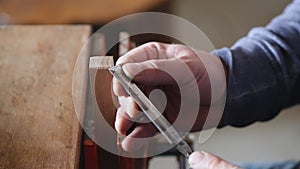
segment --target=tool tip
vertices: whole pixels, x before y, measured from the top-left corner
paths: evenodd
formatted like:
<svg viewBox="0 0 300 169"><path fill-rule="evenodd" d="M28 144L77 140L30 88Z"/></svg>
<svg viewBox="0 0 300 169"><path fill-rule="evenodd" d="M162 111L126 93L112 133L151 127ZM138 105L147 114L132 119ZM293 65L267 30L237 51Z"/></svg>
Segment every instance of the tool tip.
<svg viewBox="0 0 300 169"><path fill-rule="evenodd" d="M110 67L108 70L113 74L115 73L118 67L119 66L112 66L114 67Z"/></svg>

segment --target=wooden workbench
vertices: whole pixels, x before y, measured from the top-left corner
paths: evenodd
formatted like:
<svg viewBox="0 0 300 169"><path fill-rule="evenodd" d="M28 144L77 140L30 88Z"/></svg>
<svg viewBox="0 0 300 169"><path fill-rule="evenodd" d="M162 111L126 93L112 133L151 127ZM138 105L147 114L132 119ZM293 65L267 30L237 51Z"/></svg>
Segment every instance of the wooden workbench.
<svg viewBox="0 0 300 169"><path fill-rule="evenodd" d="M66 0L25 0L0 0L0 18L6 18L7 22L17 24L63 24L78 23L101 24L105 23L117 18L130 14L137 12L141 12L151 10L165 11L168 6L167 4L169 0L86 0L82 1Z"/></svg>
<svg viewBox="0 0 300 169"><path fill-rule="evenodd" d="M78 168L80 143L81 139L81 129L73 107L72 96L72 77L74 65L82 45L86 41L90 34L90 26L9 26L7 27L0 27L0 169L14 168L19 169L52 168Z"/></svg>

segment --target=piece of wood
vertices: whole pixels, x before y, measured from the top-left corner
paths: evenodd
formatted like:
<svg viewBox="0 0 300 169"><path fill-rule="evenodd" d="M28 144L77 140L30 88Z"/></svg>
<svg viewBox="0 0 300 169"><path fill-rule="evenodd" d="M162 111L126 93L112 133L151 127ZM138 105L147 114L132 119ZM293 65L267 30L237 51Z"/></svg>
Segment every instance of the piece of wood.
<svg viewBox="0 0 300 169"><path fill-rule="evenodd" d="M115 65L114 64L113 56L95 56L90 58L89 67L91 87L91 90L92 98L96 98L97 103L93 105L99 107L100 110L102 114L111 127L114 128L114 124L115 118L116 108L113 102L112 97L112 89L111 84L112 80L112 76L108 70L108 68L109 68Z"/></svg>
<svg viewBox="0 0 300 169"><path fill-rule="evenodd" d="M104 70L106 70L104 71L109 73L110 74L105 74L105 76L110 76L111 78L111 75L108 70L108 68L112 67L113 65L114 67L114 63L113 56L92 56L94 57L90 57L89 68L89 69L92 74L97 73L93 71ZM104 76L103 74L102 76Z"/></svg>
<svg viewBox="0 0 300 169"><path fill-rule="evenodd" d="M155 8L163 6L169 1L167 0L143 0L139 1L135 0L86 0L82 1L64 0L25 0L0 0L0 13L7 14L10 23L19 24L30 24L34 23L37 24L55 24L78 23L95 23L93 24L105 23L114 19L133 13L146 11Z"/></svg>
<svg viewBox="0 0 300 169"><path fill-rule="evenodd" d="M84 148L82 149L84 149L83 154L84 152L83 158L84 156L84 168L89 169L99 169L99 160L98 145L93 142L93 140L89 139L85 139L83 144Z"/></svg>
<svg viewBox="0 0 300 169"><path fill-rule="evenodd" d="M112 75L109 73L108 68L114 66L113 56L95 56L90 58L89 67L89 71L91 91L92 100L94 109L93 108L94 114L88 116L94 116L95 124L94 139L100 139L105 137L106 140L110 140L109 144L113 145L115 144L114 151L117 152L117 135L106 130L106 128L102 127L102 122L98 118L97 113L97 109L99 109L106 121L110 126L112 128L114 128L114 124L116 112L116 107L115 107L111 98L111 87ZM104 168L119 169L119 157L116 155L109 152L105 150L100 146L98 150L99 163L95 165L99 165L99 168Z"/></svg>
<svg viewBox="0 0 300 169"><path fill-rule="evenodd" d="M123 56L125 54L131 49L131 45L135 45L133 44L131 44L130 38L130 34L127 32L120 32L119 35L119 57Z"/></svg>
<svg viewBox="0 0 300 169"><path fill-rule="evenodd" d="M132 49L136 47L137 47L136 43L132 41L131 40L130 48Z"/></svg>
<svg viewBox="0 0 300 169"><path fill-rule="evenodd" d="M114 129L114 125L116 113L116 107L113 102L112 97L112 88L111 83L112 79L112 75L109 73L108 68L114 66L113 57L111 56L96 56L90 58L89 70L90 74L92 93L92 97L96 98L95 102L98 102L93 106L98 106L102 114L106 120L110 127ZM99 158L100 156L99 164L99 168L124 169L144 169L148 166L146 165L147 161L144 159L122 157L122 154L116 155L109 152L99 147ZM96 123L95 138L100 139L104 137L108 140L113 140L113 144L115 145L115 152L120 151L121 147L118 143L117 136L117 132L113 133L109 131L107 131L101 127L97 120L94 122ZM94 108L97 109L97 107ZM112 144L112 142L109 143Z"/></svg>
<svg viewBox="0 0 300 169"><path fill-rule="evenodd" d="M88 38L90 34L90 26L9 26L5 27L0 27L0 90L0 168L30 169L35 168L78 168L81 136L81 127L76 116L73 105L72 96L72 83L73 71L76 60L82 46ZM75 80L74 83L80 82Z"/></svg>

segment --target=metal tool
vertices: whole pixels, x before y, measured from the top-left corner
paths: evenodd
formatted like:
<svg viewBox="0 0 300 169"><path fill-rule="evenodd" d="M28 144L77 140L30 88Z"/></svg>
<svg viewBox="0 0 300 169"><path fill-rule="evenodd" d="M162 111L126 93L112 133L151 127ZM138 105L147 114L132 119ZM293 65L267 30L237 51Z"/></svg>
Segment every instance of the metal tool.
<svg viewBox="0 0 300 169"><path fill-rule="evenodd" d="M164 117L159 111L144 94L137 86L136 84L132 83L130 79L126 75L123 70L121 66L116 66L112 67L108 70L113 74L113 76L119 80L121 84L129 95L132 97L142 110L144 113L149 119L163 135L171 145L175 146L187 159L192 152L192 151L188 144L184 141L180 135L176 130Z"/></svg>

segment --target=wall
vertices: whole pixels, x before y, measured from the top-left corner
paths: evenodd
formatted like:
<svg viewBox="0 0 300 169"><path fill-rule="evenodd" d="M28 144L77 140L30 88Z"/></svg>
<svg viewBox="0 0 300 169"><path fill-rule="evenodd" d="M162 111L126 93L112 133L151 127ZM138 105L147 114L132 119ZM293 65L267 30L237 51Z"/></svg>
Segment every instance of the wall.
<svg viewBox="0 0 300 169"><path fill-rule="evenodd" d="M283 0L279 1L273 0L266 0L262 1L258 0L222 0L224 1L216 0L174 0L173 8L174 14L188 20L194 24L204 32L210 39L214 44L216 48L232 45L239 37L245 36L250 29L255 26L263 26L267 24L272 18L281 13L284 8L291 0Z"/></svg>

